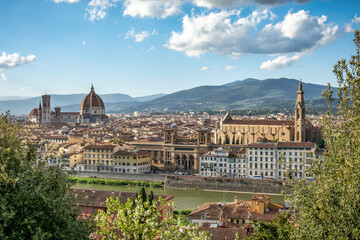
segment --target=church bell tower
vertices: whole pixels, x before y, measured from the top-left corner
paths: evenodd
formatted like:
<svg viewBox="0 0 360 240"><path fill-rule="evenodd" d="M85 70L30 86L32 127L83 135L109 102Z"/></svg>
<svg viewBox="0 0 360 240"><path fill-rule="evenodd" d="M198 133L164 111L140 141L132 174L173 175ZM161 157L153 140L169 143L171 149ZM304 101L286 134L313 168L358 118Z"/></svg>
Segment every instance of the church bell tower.
<svg viewBox="0 0 360 240"><path fill-rule="evenodd" d="M305 142L305 137L306 119L306 109L304 99L304 95L303 97L304 92L302 88L302 83L300 78L299 85L299 87L297 93L297 99L295 107L295 134L294 138L295 142Z"/></svg>

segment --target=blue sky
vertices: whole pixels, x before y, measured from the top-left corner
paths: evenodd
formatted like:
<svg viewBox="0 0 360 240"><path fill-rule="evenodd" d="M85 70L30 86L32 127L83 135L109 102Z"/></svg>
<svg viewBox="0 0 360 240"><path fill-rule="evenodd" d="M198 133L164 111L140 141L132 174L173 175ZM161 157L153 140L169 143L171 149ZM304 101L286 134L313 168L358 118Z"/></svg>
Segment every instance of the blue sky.
<svg viewBox="0 0 360 240"><path fill-rule="evenodd" d="M169 93L202 85L218 85L250 77L259 79L285 77L301 79L305 82L336 85L336 79L332 72L333 65L341 58L349 58L354 52L353 35L352 30L360 26L360 2L356 0L333 1L329 0L146 0L0 0L0 96L38 96L46 91L51 94L88 93L92 82L97 93L124 93L133 96L140 96L161 93Z"/></svg>

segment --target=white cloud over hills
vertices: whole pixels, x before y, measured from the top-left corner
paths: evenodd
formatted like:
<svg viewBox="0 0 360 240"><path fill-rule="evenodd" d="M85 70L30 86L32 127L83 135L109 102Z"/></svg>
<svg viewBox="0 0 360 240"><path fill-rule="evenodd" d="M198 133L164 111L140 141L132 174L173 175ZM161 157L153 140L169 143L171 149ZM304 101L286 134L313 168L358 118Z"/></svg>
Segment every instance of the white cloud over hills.
<svg viewBox="0 0 360 240"><path fill-rule="evenodd" d="M274 69L289 66L298 60L304 55L311 53L318 48L330 43L340 36L340 31L338 25L331 23L326 23L326 16L319 17L310 15L308 11L301 10L297 12L293 13L289 11L281 22L266 24L263 28L258 30L259 24L265 20L272 20L273 14L268 10L259 11L255 10L250 15L243 17L240 16L240 11L224 11L190 16L186 15L182 20L182 32L173 32L169 40L164 46L176 51L184 52L187 56L196 57L206 53L211 53L236 57L245 54L296 54L291 57L285 55L262 64L261 69Z"/></svg>

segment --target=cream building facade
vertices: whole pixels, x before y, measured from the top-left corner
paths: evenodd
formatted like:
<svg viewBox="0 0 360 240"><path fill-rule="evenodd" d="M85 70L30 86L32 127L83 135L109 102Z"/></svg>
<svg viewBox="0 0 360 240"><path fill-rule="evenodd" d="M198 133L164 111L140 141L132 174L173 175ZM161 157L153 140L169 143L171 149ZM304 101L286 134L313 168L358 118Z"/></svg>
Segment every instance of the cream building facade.
<svg viewBox="0 0 360 240"><path fill-rule="evenodd" d="M244 145L261 142L282 142L286 141L307 142L318 142L321 138L321 131L319 127L315 127L306 117L306 108L303 94L304 94L301 81L300 80L297 94L297 98L295 106L295 120L280 120L266 119L260 120L252 119L240 120L234 119L228 114L221 120L219 126L215 131L215 144Z"/></svg>

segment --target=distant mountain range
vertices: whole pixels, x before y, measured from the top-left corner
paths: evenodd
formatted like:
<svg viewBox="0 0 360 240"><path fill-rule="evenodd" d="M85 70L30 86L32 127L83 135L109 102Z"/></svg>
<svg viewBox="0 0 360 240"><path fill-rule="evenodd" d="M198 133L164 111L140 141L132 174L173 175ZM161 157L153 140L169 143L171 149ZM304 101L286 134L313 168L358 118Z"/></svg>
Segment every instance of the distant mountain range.
<svg viewBox="0 0 360 240"><path fill-rule="evenodd" d="M216 86L201 86L186 90L180 91L146 102L144 102L123 110L123 112L134 112L132 111L149 112L204 111L214 110L213 111L224 109L232 110L237 109L275 109L294 108L299 82L298 80L285 78L260 80L251 78L235 81L224 85ZM303 83L305 101L308 108L321 108L326 107L325 102L322 98L321 93L327 87L323 85L312 84L308 83ZM337 89L334 88L336 97Z"/></svg>
<svg viewBox="0 0 360 240"><path fill-rule="evenodd" d="M107 113L131 113L135 111L144 112L158 112L162 113L169 112L205 111L226 109L231 110L240 109L275 109L294 108L299 82L298 80L285 78L260 80L251 78L243 80L238 80L227 84L216 86L201 86L176 92L168 95L160 94L134 98L128 95L119 93L113 94L105 94L100 96L104 101ZM25 99L0 101L0 113L10 109L13 114L28 114L34 108L38 106L41 97L34 97ZM326 107L325 102L322 98L321 93L327 86L307 83L303 83L305 101L308 108L321 108ZM51 105L61 107L63 111L79 111L81 102L86 94L72 94L68 95L51 95ZM13 96L11 99L17 98ZM336 94L336 88L334 88Z"/></svg>
<svg viewBox="0 0 360 240"><path fill-rule="evenodd" d="M167 95L165 94L156 94L147 96L137 97L132 97L128 95L119 93L113 94L106 94L100 95L104 102L106 107L106 111L111 111L111 107L114 103L116 105L114 108L118 113L119 109L128 108L146 101L150 101L155 99ZM0 100L0 112L4 112L8 110L13 114L28 114L33 108L37 108L41 100L41 96L37 97L24 98L22 97L11 96L7 97L1 97L7 100ZM87 94L73 94L65 95L51 94L51 107L61 107L62 111L80 111L80 104L83 99Z"/></svg>

